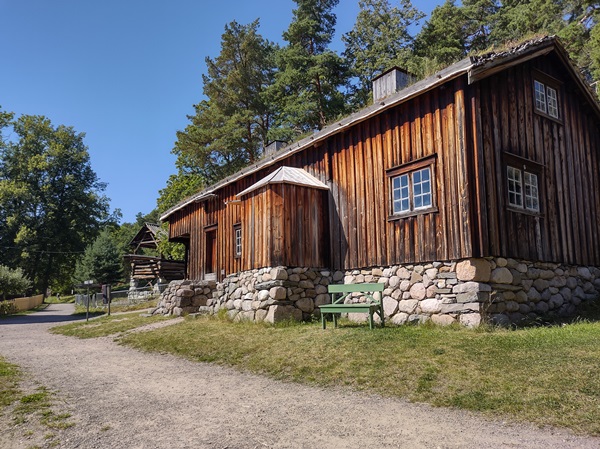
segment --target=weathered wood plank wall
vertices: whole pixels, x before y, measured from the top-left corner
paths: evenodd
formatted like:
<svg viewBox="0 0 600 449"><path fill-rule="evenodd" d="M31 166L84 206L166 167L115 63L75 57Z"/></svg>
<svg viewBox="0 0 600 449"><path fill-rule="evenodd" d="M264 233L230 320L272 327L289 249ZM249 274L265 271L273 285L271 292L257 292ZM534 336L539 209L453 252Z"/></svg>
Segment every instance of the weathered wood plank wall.
<svg viewBox="0 0 600 449"><path fill-rule="evenodd" d="M474 141L477 147L474 170L480 184L475 190L479 201L474 206L473 216L479 219L475 227L481 230L476 254L580 264L600 265L600 136L597 117L585 99L575 88L563 66L553 54L529 62L483 80L474 87L470 101L473 116L480 112L480 136L475 136ZM506 152L538 163L541 167L540 191L540 215L529 214L511 210L507 205L506 166ZM533 83L542 73L559 80L559 97L560 119L555 120L535 112Z"/></svg>
<svg viewBox="0 0 600 449"><path fill-rule="evenodd" d="M204 228L217 224L219 277L221 268L227 274L271 264L280 260L291 265L303 266L308 262L337 269L345 269L467 257L471 255L473 234L470 205L466 189L471 181L461 169L467 164L467 136L464 127L468 113L465 107L466 80L461 78L355 126L325 141L225 187L216 192L219 198L192 205L170 216L170 238L189 237L188 277L203 277ZM391 221L390 182L385 170L434 154L434 196L438 211ZM311 194L288 186L273 188L270 196L263 197L253 194L246 207L232 205L235 195L282 165L301 167L331 187L330 192L318 194L328 196L321 209L314 206L319 203ZM242 221L243 253L241 260L233 257L233 225ZM309 222L328 230L320 242L309 234L310 225L299 217L310 217ZM270 219L257 220L269 208L276 214ZM253 223L252 229L245 226L249 222ZM284 219L279 221L279 209Z"/></svg>

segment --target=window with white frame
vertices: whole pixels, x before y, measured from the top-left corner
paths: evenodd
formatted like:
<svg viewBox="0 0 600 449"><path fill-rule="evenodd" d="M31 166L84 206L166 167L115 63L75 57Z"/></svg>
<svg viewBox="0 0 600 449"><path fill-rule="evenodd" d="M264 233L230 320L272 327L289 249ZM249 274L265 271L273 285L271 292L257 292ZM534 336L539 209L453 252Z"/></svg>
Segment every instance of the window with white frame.
<svg viewBox="0 0 600 449"><path fill-rule="evenodd" d="M536 79L534 82L535 104L536 110L553 118L559 119L558 93L557 89Z"/></svg>
<svg viewBox="0 0 600 449"><path fill-rule="evenodd" d="M387 171L390 178L391 196L391 209L392 215L404 215L428 210L434 207L433 180L433 158L428 158L424 161L419 161L415 164L410 164L394 169Z"/></svg>
<svg viewBox="0 0 600 449"><path fill-rule="evenodd" d="M234 253L235 257L241 257L242 251L242 231L241 226L239 223L238 225L234 225Z"/></svg>
<svg viewBox="0 0 600 449"><path fill-rule="evenodd" d="M508 204L513 207L520 208L533 212L540 212L539 198L538 175L509 165L507 169Z"/></svg>

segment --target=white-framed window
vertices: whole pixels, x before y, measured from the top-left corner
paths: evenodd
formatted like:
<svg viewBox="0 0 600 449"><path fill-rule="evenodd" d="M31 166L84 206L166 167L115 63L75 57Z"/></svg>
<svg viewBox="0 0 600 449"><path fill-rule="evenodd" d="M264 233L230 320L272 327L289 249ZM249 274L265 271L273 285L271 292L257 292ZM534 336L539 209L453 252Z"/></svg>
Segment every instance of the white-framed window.
<svg viewBox="0 0 600 449"><path fill-rule="evenodd" d="M525 208L532 211L539 212L539 198L538 181L538 177L536 174L528 172L524 172L525 199Z"/></svg>
<svg viewBox="0 0 600 449"><path fill-rule="evenodd" d="M536 110L553 118L559 119L558 93L557 89L546 84L536 79L534 82L535 104Z"/></svg>
<svg viewBox="0 0 600 449"><path fill-rule="evenodd" d="M432 174L433 158L430 163L424 164L419 164L411 170L411 166L393 170L389 174L391 182L391 206L392 215L401 215L424 210L431 209L434 204Z"/></svg>
<svg viewBox="0 0 600 449"><path fill-rule="evenodd" d="M508 204L513 207L520 208L533 212L540 212L538 175L534 173L508 165L507 170Z"/></svg>
<svg viewBox="0 0 600 449"><path fill-rule="evenodd" d="M235 257L241 257L242 251L242 231L241 226L241 224L234 225L234 253Z"/></svg>

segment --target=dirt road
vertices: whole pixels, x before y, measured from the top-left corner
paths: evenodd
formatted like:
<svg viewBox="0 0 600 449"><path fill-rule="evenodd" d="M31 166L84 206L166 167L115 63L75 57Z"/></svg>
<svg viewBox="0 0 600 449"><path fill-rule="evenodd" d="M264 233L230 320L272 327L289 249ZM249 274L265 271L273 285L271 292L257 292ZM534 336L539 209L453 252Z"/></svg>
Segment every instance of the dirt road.
<svg viewBox="0 0 600 449"><path fill-rule="evenodd" d="M71 320L72 305L52 305L44 311L29 316L0 320L0 355L23 368L28 375L56 392L59 405L71 414L76 426L60 431L59 448L171 448L387 448L600 448L600 439L574 436L565 431L491 421L466 413L340 390L333 391L279 382L208 364L199 364L160 354L146 354L118 345L109 338L84 340L49 334L47 329L61 322ZM27 441L16 435L12 441L2 443L8 449L29 447Z"/></svg>

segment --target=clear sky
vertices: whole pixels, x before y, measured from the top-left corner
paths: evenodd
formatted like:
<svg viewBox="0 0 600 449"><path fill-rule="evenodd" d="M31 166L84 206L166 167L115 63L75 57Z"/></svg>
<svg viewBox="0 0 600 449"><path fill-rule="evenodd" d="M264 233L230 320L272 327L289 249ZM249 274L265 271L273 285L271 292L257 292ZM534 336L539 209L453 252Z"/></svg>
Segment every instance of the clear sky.
<svg viewBox="0 0 600 449"><path fill-rule="evenodd" d="M260 17L260 33L267 39L282 43L281 34L289 25L295 3L290 0L0 0L0 107L17 114L44 115L56 126L62 124L86 134L85 142L89 149L92 167L102 181L107 183L106 195L111 199L111 210L121 208L124 222L132 222L138 212L147 213L155 208L159 190L165 187L168 176L176 172L175 158L171 153L177 130L183 130L188 123L187 114L193 114L193 105L202 99L202 74L206 72L205 56L216 57L220 50L220 39L226 23L236 20L244 25ZM340 36L352 28L358 11L358 0L341 0L336 12L338 20L334 48L341 51ZM443 0L413 0L413 5L427 14Z"/></svg>

